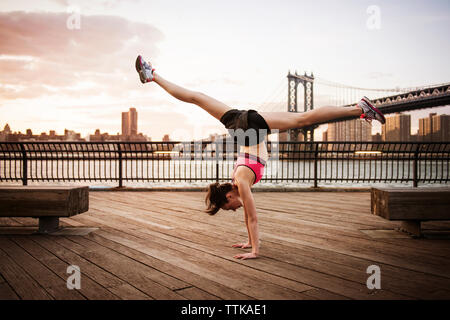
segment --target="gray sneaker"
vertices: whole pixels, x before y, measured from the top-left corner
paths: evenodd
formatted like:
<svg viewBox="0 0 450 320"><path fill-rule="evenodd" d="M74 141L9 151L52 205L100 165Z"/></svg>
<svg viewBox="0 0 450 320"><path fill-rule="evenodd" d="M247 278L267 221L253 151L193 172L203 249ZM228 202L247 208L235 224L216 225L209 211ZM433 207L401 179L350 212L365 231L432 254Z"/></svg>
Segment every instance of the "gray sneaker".
<svg viewBox="0 0 450 320"><path fill-rule="evenodd" d="M136 69L140 77L141 82L145 84L146 83L152 81L154 78L153 74L154 70L149 62L144 61L141 55L138 55L138 56L135 63Z"/></svg>
<svg viewBox="0 0 450 320"><path fill-rule="evenodd" d="M384 116L380 110L373 106L372 102L366 97L365 96L358 102L357 106L361 108L363 112L363 113L360 118L365 120L370 123L373 119L377 120L382 124L384 124L386 120Z"/></svg>

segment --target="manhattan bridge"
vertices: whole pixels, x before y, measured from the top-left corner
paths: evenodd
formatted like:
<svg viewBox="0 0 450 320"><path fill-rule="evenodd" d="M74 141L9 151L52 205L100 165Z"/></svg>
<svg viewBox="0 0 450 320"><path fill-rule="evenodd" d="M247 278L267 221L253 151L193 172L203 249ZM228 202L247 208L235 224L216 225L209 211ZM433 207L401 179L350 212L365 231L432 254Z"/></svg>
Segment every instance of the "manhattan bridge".
<svg viewBox="0 0 450 320"><path fill-rule="evenodd" d="M348 106L355 105L363 95L369 97L376 107L386 115L394 113L450 105L450 82L441 84L427 85L417 87L397 88L367 88L351 86L316 77L311 73L311 75L294 73L289 72L287 76L288 82L287 87L285 78L281 79L274 90L268 96L258 110L265 112L285 111L287 106L287 112L305 112L314 109L315 105L314 97L320 92L320 100L319 107L323 105ZM293 130L290 130L290 139L295 142L301 132L305 141L314 141L314 130L318 125L313 127ZM342 118L331 122L350 120L352 118Z"/></svg>

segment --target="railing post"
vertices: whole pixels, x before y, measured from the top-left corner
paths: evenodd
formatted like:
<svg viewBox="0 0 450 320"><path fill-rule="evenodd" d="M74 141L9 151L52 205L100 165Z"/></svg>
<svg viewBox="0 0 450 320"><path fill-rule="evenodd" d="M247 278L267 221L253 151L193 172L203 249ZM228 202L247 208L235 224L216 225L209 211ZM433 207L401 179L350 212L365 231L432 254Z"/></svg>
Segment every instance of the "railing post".
<svg viewBox="0 0 450 320"><path fill-rule="evenodd" d="M319 143L315 142L314 153L314 188L317 188L318 186L318 174L317 170L318 160L318 144Z"/></svg>
<svg viewBox="0 0 450 320"><path fill-rule="evenodd" d="M27 179L28 173L27 158L27 154L24 146L23 143L20 143L20 145L22 152L22 181L24 186L26 186L28 181Z"/></svg>
<svg viewBox="0 0 450 320"><path fill-rule="evenodd" d="M215 143L215 150L216 166L216 182L219 182L219 158L218 154L219 156L219 152L218 148L219 149L217 141L213 142Z"/></svg>
<svg viewBox="0 0 450 320"><path fill-rule="evenodd" d="M418 187L418 156L420 148L420 143L418 143L416 149L414 153L413 170L413 187Z"/></svg>
<svg viewBox="0 0 450 320"><path fill-rule="evenodd" d="M123 176L122 159L122 152L121 150L120 143L117 144L118 148L118 157L119 175L119 188L123 187Z"/></svg>

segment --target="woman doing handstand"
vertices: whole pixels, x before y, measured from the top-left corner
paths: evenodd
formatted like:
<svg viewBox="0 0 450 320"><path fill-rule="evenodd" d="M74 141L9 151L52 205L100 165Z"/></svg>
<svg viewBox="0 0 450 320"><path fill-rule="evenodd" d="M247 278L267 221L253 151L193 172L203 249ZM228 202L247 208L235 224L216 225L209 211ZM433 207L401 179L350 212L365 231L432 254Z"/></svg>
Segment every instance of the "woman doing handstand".
<svg viewBox="0 0 450 320"><path fill-rule="evenodd" d="M233 109L221 102L200 92L188 90L166 80L154 70L149 62L145 62L140 55L136 60L136 67L142 83L154 82L174 97L182 101L197 105L224 124L229 131L254 132L254 135L245 135L245 141L240 147L240 152L235 164L231 183L214 183L209 185L205 201L207 206L206 212L212 215L216 213L221 209L234 211L240 207L244 207L244 216L248 234L248 241L244 243L234 244L233 247L240 248L252 248L251 253L238 254L233 258L242 259L256 258L259 254L259 235L255 202L250 188L263 177L265 162L269 159L265 143L265 137L272 130L284 131L290 129L306 127L344 117L361 117L370 122L375 119L385 124L385 119L382 113L374 107L368 98L363 97L357 105L352 107L338 107L328 106L302 113L278 112L258 112L254 110L241 110Z"/></svg>

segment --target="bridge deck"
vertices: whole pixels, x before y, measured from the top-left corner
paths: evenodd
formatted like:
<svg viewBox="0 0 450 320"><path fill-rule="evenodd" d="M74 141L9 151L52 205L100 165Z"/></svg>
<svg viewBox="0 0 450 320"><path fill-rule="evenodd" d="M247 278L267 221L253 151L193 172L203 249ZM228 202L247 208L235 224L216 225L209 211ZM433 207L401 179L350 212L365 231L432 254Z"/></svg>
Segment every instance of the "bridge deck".
<svg viewBox="0 0 450 320"><path fill-rule="evenodd" d="M0 218L0 299L259 299L450 299L450 242L448 238L449 222L425 223L430 239L412 239L393 230L398 224L370 214L370 193L327 192L255 193L261 236L261 259L238 261L231 256L244 250L231 248L232 243L247 240L242 212L219 212L215 217L202 213L204 193L196 192L90 192L90 211L82 215L62 219L62 224L71 227L99 227L88 235L68 235L58 236L30 235L31 226L37 226L37 220L30 218ZM381 268L381 290L370 290L366 287L367 267L375 264ZM81 290L68 290L66 286L68 265L78 265L81 270ZM438 232L430 229L441 229L440 239L436 239Z"/></svg>

